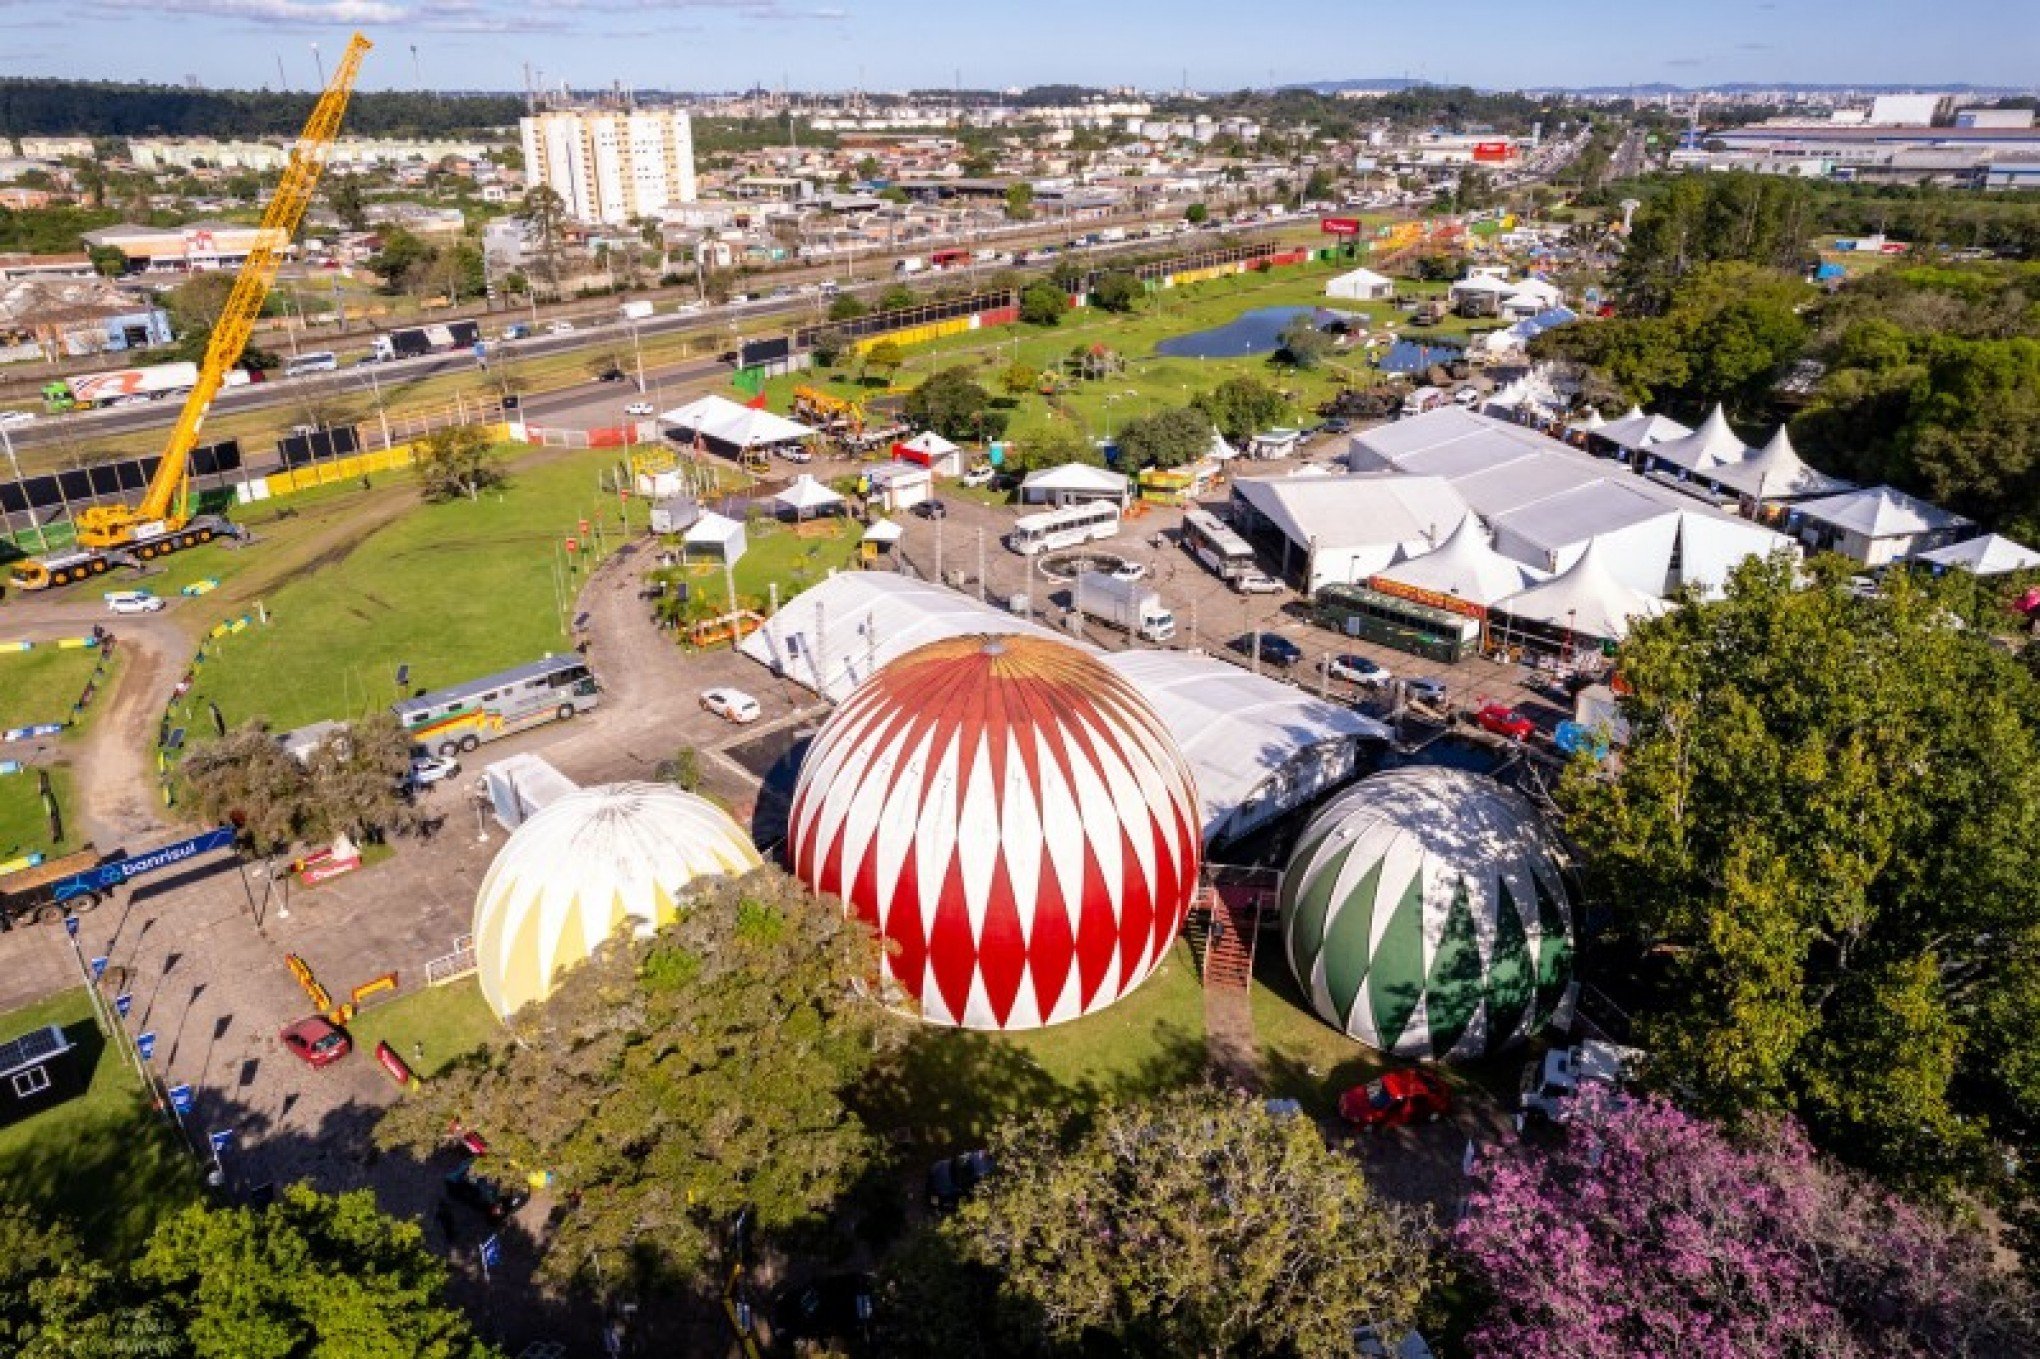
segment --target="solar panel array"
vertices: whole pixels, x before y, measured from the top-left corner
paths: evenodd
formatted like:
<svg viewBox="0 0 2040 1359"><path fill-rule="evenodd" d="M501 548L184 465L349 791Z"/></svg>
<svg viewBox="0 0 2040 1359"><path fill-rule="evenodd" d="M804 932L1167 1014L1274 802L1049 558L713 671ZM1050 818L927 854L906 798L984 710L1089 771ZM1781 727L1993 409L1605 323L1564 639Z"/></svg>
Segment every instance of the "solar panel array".
<svg viewBox="0 0 2040 1359"><path fill-rule="evenodd" d="M49 1026L0 1044L0 1075L7 1075L66 1050L67 1045L59 1028Z"/></svg>

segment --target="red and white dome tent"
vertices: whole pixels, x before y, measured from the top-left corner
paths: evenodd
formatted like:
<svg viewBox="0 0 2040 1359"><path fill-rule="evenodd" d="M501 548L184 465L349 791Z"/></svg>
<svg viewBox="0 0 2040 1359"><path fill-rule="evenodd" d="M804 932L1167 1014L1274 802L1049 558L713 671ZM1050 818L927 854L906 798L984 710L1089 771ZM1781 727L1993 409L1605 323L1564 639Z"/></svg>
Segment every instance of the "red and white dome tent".
<svg viewBox="0 0 2040 1359"><path fill-rule="evenodd" d="M885 970L931 1022L980 1029L1031 1029L1097 1012L1132 991L1155 969L1180 928L1199 873L1200 817L1191 772L1158 715L1132 686L1087 653L1062 642L1034 637L973 635L941 640L903 654L860 685L825 723L806 756L789 811L788 855L793 872L816 891L838 895L892 946Z"/></svg>

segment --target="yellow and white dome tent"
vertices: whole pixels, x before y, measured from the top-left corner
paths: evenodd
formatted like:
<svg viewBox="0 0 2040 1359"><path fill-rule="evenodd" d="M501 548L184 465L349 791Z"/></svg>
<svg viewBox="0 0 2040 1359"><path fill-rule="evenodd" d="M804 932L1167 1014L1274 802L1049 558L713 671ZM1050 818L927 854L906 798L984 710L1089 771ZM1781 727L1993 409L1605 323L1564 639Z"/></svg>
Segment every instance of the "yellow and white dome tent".
<svg viewBox="0 0 2040 1359"><path fill-rule="evenodd" d="M579 790L549 805L518 828L491 865L477 897L472 931L482 994L497 1015L506 1020L527 1004L550 996L565 970L584 960L626 922L640 935L673 921L690 886L705 878L742 875L760 866L762 860L743 831L727 813L701 797L664 784L622 783Z"/></svg>

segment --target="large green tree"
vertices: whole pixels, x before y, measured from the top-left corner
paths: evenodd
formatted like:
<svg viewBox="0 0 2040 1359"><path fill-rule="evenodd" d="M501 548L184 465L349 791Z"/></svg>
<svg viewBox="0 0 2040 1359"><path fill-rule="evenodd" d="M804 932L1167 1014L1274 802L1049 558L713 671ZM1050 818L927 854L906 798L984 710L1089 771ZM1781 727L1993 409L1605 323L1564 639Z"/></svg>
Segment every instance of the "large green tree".
<svg viewBox="0 0 2040 1359"><path fill-rule="evenodd" d="M1376 1197L1356 1160L1327 1146L1317 1126L1307 1118L1270 1113L1256 1098L1192 1088L1143 1102L1107 1105L1075 1131L1047 1112L1000 1130L991 1141L997 1172L938 1232L950 1257L997 1284L992 1316L978 1321L1010 1337L1034 1331L1061 1345L1102 1333L1134 1354L1350 1356L1355 1325L1372 1321L1393 1337L1414 1320L1420 1300L1439 1278L1427 1219ZM932 1353L927 1337L954 1335L956 1316L938 1298L920 1296L914 1306L895 1309L901 1334L888 1349L904 1354ZM975 1305L968 1290L947 1305Z"/></svg>
<svg viewBox="0 0 2040 1359"><path fill-rule="evenodd" d="M376 1133L382 1144L425 1150L440 1144L453 1120L486 1131L495 1156L526 1170L548 1170L570 1204L546 1242L544 1269L556 1279L578 1275L598 1254L611 1282L634 1262L655 1279L703 1282L723 1225L747 1205L767 1235L815 1224L871 1163L878 1148L844 1101L897 1027L859 988L877 965L876 943L866 928L777 870L761 869L739 881L715 883L693 897L679 920L646 940L617 939L568 974L554 996L519 1013L510 1039L431 1082L389 1114Z"/></svg>
<svg viewBox="0 0 2040 1359"><path fill-rule="evenodd" d="M1022 289L1019 301L1019 316L1024 323L1039 326L1057 326L1069 308L1069 299L1061 287L1046 281L1036 281Z"/></svg>
<svg viewBox="0 0 2040 1359"><path fill-rule="evenodd" d="M906 396L902 406L907 419L922 429L931 430L953 441L997 438L1003 431L1006 418L1005 411L995 408L990 393L976 382L967 368L951 367L931 375Z"/></svg>
<svg viewBox="0 0 2040 1359"><path fill-rule="evenodd" d="M1194 462L1205 456L1211 449L1212 423L1204 413L1191 407L1174 407L1130 421L1119 433L1118 442L1123 461L1132 469L1151 466L1167 469Z"/></svg>
<svg viewBox="0 0 2040 1359"><path fill-rule="evenodd" d="M1208 392L1201 393L1192 399L1191 406L1205 414L1212 424L1231 441L1238 443L1278 423L1287 412L1287 405L1280 392L1267 383L1251 376L1227 379Z"/></svg>
<svg viewBox="0 0 2040 1359"><path fill-rule="evenodd" d="M1666 1080L1713 1113L1790 1108L1835 1154L1897 1182L1933 1186L2000 1183L2008 1164L2030 1177L2040 1110L2040 700L2034 676L1986 636L2006 615L1968 576L1932 583L1896 573L1877 598L1856 598L1835 558L1819 561L1810 585L1784 558L1744 564L1716 603L1690 603L1633 631L1619 658L1634 736L1613 778L1573 768L1562 795L1595 887L1646 964L1660 969L1644 999L1643 1036Z"/></svg>

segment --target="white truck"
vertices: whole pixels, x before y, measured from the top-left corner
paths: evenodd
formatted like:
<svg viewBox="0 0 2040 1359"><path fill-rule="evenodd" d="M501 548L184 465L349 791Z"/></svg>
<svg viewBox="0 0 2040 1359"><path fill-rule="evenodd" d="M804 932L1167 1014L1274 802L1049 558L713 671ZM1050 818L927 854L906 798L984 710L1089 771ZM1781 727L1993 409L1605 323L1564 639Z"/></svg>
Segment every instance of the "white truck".
<svg viewBox="0 0 2040 1359"><path fill-rule="evenodd" d="M1074 602L1076 610L1089 618L1156 644L1162 644L1174 639L1176 625L1172 614L1155 591L1140 581L1123 579L1104 572L1086 571L1078 574L1074 589Z"/></svg>
<svg viewBox="0 0 2040 1359"><path fill-rule="evenodd" d="M1602 1040L1588 1039L1570 1048L1551 1049L1538 1061L1527 1063L1522 1077L1519 1120L1534 1115L1559 1123L1569 1120L1575 1099L1582 1089L1598 1086L1617 1092L1637 1075L1647 1054L1640 1050Z"/></svg>
<svg viewBox="0 0 2040 1359"><path fill-rule="evenodd" d="M917 274L923 272L927 267L925 261L917 256L910 256L898 260L894 266L894 272L898 275L904 276Z"/></svg>
<svg viewBox="0 0 2040 1359"><path fill-rule="evenodd" d="M625 321L645 320L654 314L654 304L648 300L633 300L622 303L619 310L621 319Z"/></svg>

